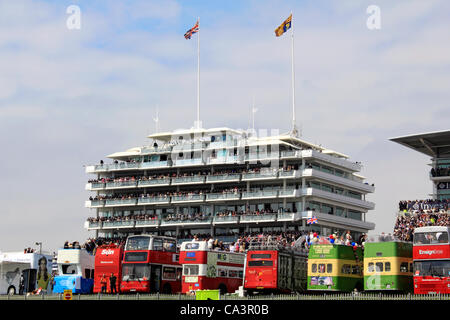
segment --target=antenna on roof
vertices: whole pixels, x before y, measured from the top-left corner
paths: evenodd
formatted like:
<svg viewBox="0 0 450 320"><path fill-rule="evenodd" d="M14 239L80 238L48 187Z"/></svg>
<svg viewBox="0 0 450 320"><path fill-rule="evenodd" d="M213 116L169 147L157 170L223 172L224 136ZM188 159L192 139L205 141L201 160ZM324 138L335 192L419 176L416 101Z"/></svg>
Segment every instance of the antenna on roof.
<svg viewBox="0 0 450 320"><path fill-rule="evenodd" d="M159 133L159 117L158 113L159 109L157 104L156 111L156 116L157 117L153 118L153 121L155 122L156 132L154 133Z"/></svg>

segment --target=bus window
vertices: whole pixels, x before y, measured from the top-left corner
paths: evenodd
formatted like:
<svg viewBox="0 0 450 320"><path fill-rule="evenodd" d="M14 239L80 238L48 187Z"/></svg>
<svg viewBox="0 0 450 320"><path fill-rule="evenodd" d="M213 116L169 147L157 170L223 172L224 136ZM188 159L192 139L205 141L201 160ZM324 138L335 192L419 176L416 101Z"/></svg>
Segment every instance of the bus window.
<svg viewBox="0 0 450 320"><path fill-rule="evenodd" d="M164 239L163 242L163 247L164 251L169 252L176 252L176 244L174 240L166 239Z"/></svg>
<svg viewBox="0 0 450 320"><path fill-rule="evenodd" d="M271 258L271 254L251 254L251 258L254 259L269 259Z"/></svg>
<svg viewBox="0 0 450 320"><path fill-rule="evenodd" d="M425 237L425 234L423 233L417 233L415 234L414 235L414 239L413 237L414 244L427 244Z"/></svg>
<svg viewBox="0 0 450 320"><path fill-rule="evenodd" d="M250 261L248 262L248 266L255 267L259 266L257 267L273 266L273 261L269 260L253 260L255 261Z"/></svg>
<svg viewBox="0 0 450 320"><path fill-rule="evenodd" d="M218 269L217 272L217 276L222 277L227 277L227 270L225 269Z"/></svg>
<svg viewBox="0 0 450 320"><path fill-rule="evenodd" d="M62 273L66 275L72 274L76 274L77 272L77 265L75 264L64 264L66 265L62 265Z"/></svg>
<svg viewBox="0 0 450 320"><path fill-rule="evenodd" d="M385 266L385 271L388 272L391 270L391 266L390 262L385 262L384 268Z"/></svg>
<svg viewBox="0 0 450 320"><path fill-rule="evenodd" d="M140 262L147 261L148 256L148 252L126 252L124 261L129 262Z"/></svg>
<svg viewBox="0 0 450 320"><path fill-rule="evenodd" d="M229 270L228 275L229 273L229 277L234 278L238 278L238 271L236 270Z"/></svg>
<svg viewBox="0 0 450 320"><path fill-rule="evenodd" d="M158 238L154 238L153 241L153 250L158 251L162 251L163 249L163 243L162 239Z"/></svg>
<svg viewBox="0 0 450 320"><path fill-rule="evenodd" d="M131 263L126 263L128 264L123 264L123 269L122 280L125 281L132 280L145 281L150 279L150 266L146 264L138 263L139 264Z"/></svg>
<svg viewBox="0 0 450 320"><path fill-rule="evenodd" d="M181 280L182 274L182 268L177 268L177 272L176 270L177 273L176 278L177 280Z"/></svg>
<svg viewBox="0 0 450 320"><path fill-rule="evenodd" d="M344 274L350 274L351 272L351 266L348 264L344 264L342 267L341 273L342 272Z"/></svg>
<svg viewBox="0 0 450 320"><path fill-rule="evenodd" d="M238 272L238 276L239 278L243 278L243 270L239 270Z"/></svg>
<svg viewBox="0 0 450 320"><path fill-rule="evenodd" d="M332 264L327 264L327 271L325 272L329 273L332 273Z"/></svg>
<svg viewBox="0 0 450 320"><path fill-rule="evenodd" d="M325 264L319 264L319 273L325 273Z"/></svg>
<svg viewBox="0 0 450 320"><path fill-rule="evenodd" d="M374 272L374 263L372 262L371 261L368 265L368 270L366 271L370 272Z"/></svg>
<svg viewBox="0 0 450 320"><path fill-rule="evenodd" d="M360 274L360 269L358 265L352 265L351 267L351 271L353 275L357 275Z"/></svg>
<svg viewBox="0 0 450 320"><path fill-rule="evenodd" d="M199 243L188 243L185 245L185 249L188 250L194 250L199 249Z"/></svg>
<svg viewBox="0 0 450 320"><path fill-rule="evenodd" d="M447 243L449 242L448 238L448 234L445 232L441 232L443 233L437 233L437 239L438 243Z"/></svg>
<svg viewBox="0 0 450 320"><path fill-rule="evenodd" d="M400 272L408 272L408 264L407 262L403 262L402 264L401 262L400 268Z"/></svg>
<svg viewBox="0 0 450 320"><path fill-rule="evenodd" d="M163 278L169 280L175 280L176 278L176 268L174 267L168 267L164 266L163 269Z"/></svg>
<svg viewBox="0 0 450 320"><path fill-rule="evenodd" d="M146 236L141 236L137 237L129 237L127 241L126 250L148 250L149 248L150 237Z"/></svg>
<svg viewBox="0 0 450 320"><path fill-rule="evenodd" d="M316 273L317 271L317 264L312 264L312 273Z"/></svg>
<svg viewBox="0 0 450 320"><path fill-rule="evenodd" d="M375 265L375 270L378 272L383 272L383 263L381 262L377 262Z"/></svg>
<svg viewBox="0 0 450 320"><path fill-rule="evenodd" d="M184 265L183 268L183 275L188 276L194 275L198 275L199 271L199 265Z"/></svg>

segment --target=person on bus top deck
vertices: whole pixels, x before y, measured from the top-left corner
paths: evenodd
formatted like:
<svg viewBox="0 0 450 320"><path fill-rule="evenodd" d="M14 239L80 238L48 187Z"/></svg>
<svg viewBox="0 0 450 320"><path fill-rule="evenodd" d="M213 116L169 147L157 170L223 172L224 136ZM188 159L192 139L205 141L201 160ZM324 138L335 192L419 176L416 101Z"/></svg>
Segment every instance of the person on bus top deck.
<svg viewBox="0 0 450 320"><path fill-rule="evenodd" d="M107 282L105 274L103 274L100 280L101 288L101 293L107 293Z"/></svg>

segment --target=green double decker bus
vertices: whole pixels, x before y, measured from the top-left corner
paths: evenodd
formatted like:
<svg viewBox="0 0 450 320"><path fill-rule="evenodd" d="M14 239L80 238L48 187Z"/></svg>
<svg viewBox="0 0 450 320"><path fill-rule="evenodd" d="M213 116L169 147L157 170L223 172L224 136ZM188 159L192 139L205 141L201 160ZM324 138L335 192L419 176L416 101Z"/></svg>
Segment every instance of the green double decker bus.
<svg viewBox="0 0 450 320"><path fill-rule="evenodd" d="M389 241L387 242L366 242L364 252L364 291L392 291L413 292L413 250L412 243L400 241Z"/></svg>
<svg viewBox="0 0 450 320"><path fill-rule="evenodd" d="M311 291L324 291L347 292L354 291L355 287L359 291L363 291L363 277L362 273L363 261L363 255L360 247L355 248L351 246L331 244L315 244L310 247L308 259L308 281L307 288Z"/></svg>

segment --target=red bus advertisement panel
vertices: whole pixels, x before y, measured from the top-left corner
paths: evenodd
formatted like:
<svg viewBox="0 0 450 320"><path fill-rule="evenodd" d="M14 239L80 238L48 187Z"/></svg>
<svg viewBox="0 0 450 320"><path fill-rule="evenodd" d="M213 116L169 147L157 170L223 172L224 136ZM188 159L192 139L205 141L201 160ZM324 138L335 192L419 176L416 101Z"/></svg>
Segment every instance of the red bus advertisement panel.
<svg viewBox="0 0 450 320"><path fill-rule="evenodd" d="M123 248L121 245L120 247L113 245L105 245L97 248L95 258L95 264L94 271L95 269L93 293L97 293L101 292L101 279L103 274L105 275L107 286L107 293L111 293L110 282L110 277L112 273L116 276L116 288L120 293L120 284L122 277L122 268Z"/></svg>

